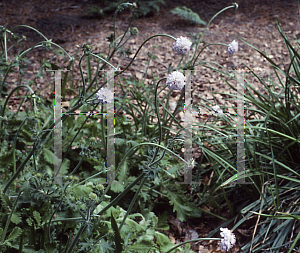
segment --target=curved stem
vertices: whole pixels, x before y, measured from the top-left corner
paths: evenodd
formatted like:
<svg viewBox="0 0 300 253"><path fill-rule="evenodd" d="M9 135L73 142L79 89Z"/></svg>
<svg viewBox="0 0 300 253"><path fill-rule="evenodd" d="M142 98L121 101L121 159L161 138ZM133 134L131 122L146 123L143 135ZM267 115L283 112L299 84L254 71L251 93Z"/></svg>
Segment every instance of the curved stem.
<svg viewBox="0 0 300 253"><path fill-rule="evenodd" d="M218 12L211 18L206 27L204 32L202 34L201 39L200 37L199 42L201 42L209 26L215 17L216 17L221 13L226 10L232 8L237 8L238 5L235 3L234 3L230 6L226 7ZM192 58L191 61L193 61L193 59L196 53L198 48L198 44L197 43L196 49Z"/></svg>
<svg viewBox="0 0 300 253"><path fill-rule="evenodd" d="M13 214L16 207L18 201L23 191L20 191L18 195L16 200L15 201L10 213L6 223L6 225L2 233L2 235L1 244L3 245L6 234L11 220Z"/></svg>
<svg viewBox="0 0 300 253"><path fill-rule="evenodd" d="M19 26L15 26L12 30L12 31L17 28L20 27L25 27L30 29L36 32L40 35L46 40L48 40L47 37L44 36L41 32L34 28L30 26L26 25L17 25Z"/></svg>
<svg viewBox="0 0 300 253"><path fill-rule="evenodd" d="M7 62L8 61L7 50L7 43L6 30L4 30L4 43L5 57L5 61Z"/></svg>
<svg viewBox="0 0 300 253"><path fill-rule="evenodd" d="M190 240L179 244L174 247L168 251L164 253L169 253L175 249L183 245L188 243L200 241L207 240L222 240L219 238L199 238L191 240Z"/></svg>
<svg viewBox="0 0 300 253"><path fill-rule="evenodd" d="M117 76L121 74L126 70L128 69L128 68L132 63L136 57L140 50L143 46L145 44L151 39L159 36L163 36L171 38L175 40L176 42L176 40L173 36L164 34L158 34L151 36L144 41L137 51L133 58L130 62L122 71L115 75Z"/></svg>
<svg viewBox="0 0 300 253"><path fill-rule="evenodd" d="M4 104L3 109L1 113L1 116L4 117L5 108L7 104L9 99L12 95L14 92L15 91L22 87L26 87L29 91L30 89L31 94L34 94L34 91L32 90L30 86L26 85L20 85L18 86L12 90L6 99ZM0 130L2 127L2 123L3 121L1 120L0 126Z"/></svg>
<svg viewBox="0 0 300 253"><path fill-rule="evenodd" d="M78 66L79 64L79 69L80 71L81 77L83 84L82 96L84 97L85 95L85 79L84 77L82 68L81 64L84 56L86 55L84 54L80 57L79 62Z"/></svg>
<svg viewBox="0 0 300 253"><path fill-rule="evenodd" d="M101 57L92 53L90 53L90 55L100 59L100 60L105 62L105 63L109 65L116 70L118 69L115 67L107 61Z"/></svg>
<svg viewBox="0 0 300 253"><path fill-rule="evenodd" d="M126 213L120 226L119 225L119 229L120 231L125 222L132 209L132 208L136 202L136 201L138 197L139 193L141 190L147 178L148 177L144 177L141 182L139 187L134 196L128 208Z"/></svg>
<svg viewBox="0 0 300 253"><path fill-rule="evenodd" d="M204 46L203 47L200 51L195 59L193 64L191 65L194 67L197 60L202 51L207 47L213 45L221 45L229 47L227 46L229 45L222 43L212 43L208 44Z"/></svg>
<svg viewBox="0 0 300 253"><path fill-rule="evenodd" d="M162 131L161 122L160 118L158 105L157 98L157 91L159 83L163 80L167 78L163 78L159 80L156 86L155 91L155 105L158 122L159 132L159 137L158 144L160 145L162 138ZM157 148L154 155L152 159L152 163L154 161L158 153L159 148Z"/></svg>

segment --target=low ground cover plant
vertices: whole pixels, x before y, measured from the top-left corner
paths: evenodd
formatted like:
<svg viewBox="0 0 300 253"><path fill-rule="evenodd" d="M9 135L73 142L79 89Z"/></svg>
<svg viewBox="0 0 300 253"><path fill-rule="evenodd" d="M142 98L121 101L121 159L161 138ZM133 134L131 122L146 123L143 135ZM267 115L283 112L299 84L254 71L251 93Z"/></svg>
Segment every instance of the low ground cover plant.
<svg viewBox="0 0 300 253"><path fill-rule="evenodd" d="M230 8L238 8L237 4L232 4L219 12L208 22L204 33L191 35L192 39L161 34L153 35L141 44L128 64L122 69L112 63L114 55L121 57L128 53L125 46L130 37L138 36L138 29L129 25L124 34L118 35L114 26L112 34L107 38L110 45L108 53L94 52L92 45L83 44L76 55L69 55L66 51L32 27L23 26L38 33L44 39L32 47L24 49L21 42L26 38L17 36L15 30L1 27L0 90L0 139L1 143L0 160L1 193L0 198L0 252L193 252L189 242L208 240L220 241L222 251L230 251L238 241L243 252L291 252L299 249L299 210L298 195L300 166L299 99L300 68L299 45L293 45L278 25L278 29L285 43L291 59L288 69L282 69L265 54L241 38L233 38L232 43L205 43L204 34L215 17ZM216 72L226 81L231 92L221 94L232 100L238 100L239 91L236 86L239 79L237 70L229 70L215 63L204 62L199 56L208 47L217 45L227 47L229 55L238 54L238 39L258 51L271 65L278 78L274 80L260 76L245 65L243 74L245 113L244 139L245 155L245 171L238 171L236 164L237 154L237 105L227 108L219 104L206 100L188 107L187 91L191 84L188 78L200 65ZM171 50L181 60L177 66L170 65L163 78L152 73L151 82L145 82L146 77L138 79L124 75L144 45L157 37L165 37L174 41ZM52 104L35 89L35 81L47 72L58 68L55 57L64 57L64 67L69 70L76 67L81 78L79 83L70 85L72 76L68 71L62 73L61 83L62 97L72 94L67 108L56 123ZM167 221L172 212L181 222L191 218L199 218L204 214L223 222L204 238L196 238L178 245L173 244L165 232L170 228ZM25 80L26 68L30 63L27 57L30 52L39 48L53 52L54 57L41 61L40 70L33 80ZM205 108L205 120L193 122L189 138L186 134L187 129L179 115L189 108L200 115ZM62 126L61 137L62 158L57 157L54 142L55 129L61 121ZM121 3L115 13L115 20L119 11L129 9L135 18L136 3ZM189 146L201 150L199 157L187 161L184 156ZM250 76L257 78L265 89L264 95L256 91L248 80ZM19 78L16 87L10 90L7 83L10 73L17 73ZM8 108L8 102L16 95L22 99L17 110L13 111ZM228 210L230 215L225 218L212 211L208 211L202 206L209 206L219 211ZM192 183L186 183L183 172L187 169L192 170ZM180 96L175 105L170 104L173 92L179 92ZM243 228L252 231L252 237L242 237ZM59 160L60 178L55 175L54 167ZM236 184L236 179L244 179L248 184ZM113 138L109 135L110 127L114 128ZM210 174L209 184L202 179ZM115 89L111 89L110 84L113 77ZM114 161L109 167L109 157L113 157ZM156 56L149 53L149 62ZM229 109L233 110L236 114L229 114ZM113 150L109 148L112 140Z"/></svg>

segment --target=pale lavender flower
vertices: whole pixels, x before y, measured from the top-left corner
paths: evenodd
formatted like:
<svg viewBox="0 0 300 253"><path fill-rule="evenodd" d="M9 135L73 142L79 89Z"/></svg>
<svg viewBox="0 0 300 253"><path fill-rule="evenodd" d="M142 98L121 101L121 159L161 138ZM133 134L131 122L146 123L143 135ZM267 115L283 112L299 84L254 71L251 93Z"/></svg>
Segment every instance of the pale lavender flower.
<svg viewBox="0 0 300 253"><path fill-rule="evenodd" d="M185 82L186 78L182 73L178 71L174 71L173 73L169 74L166 84L167 84L170 90L182 90L185 85Z"/></svg>
<svg viewBox="0 0 300 253"><path fill-rule="evenodd" d="M109 89L105 87L104 89L103 87L97 92L96 96L97 94L97 99L100 100L101 103L111 103L113 101L114 95Z"/></svg>
<svg viewBox="0 0 300 253"><path fill-rule="evenodd" d="M192 44L192 43L188 38L180 36L180 38L178 38L177 37L176 42L173 43L173 49L178 55L182 55L187 54L190 49L190 48Z"/></svg>
<svg viewBox="0 0 300 253"><path fill-rule="evenodd" d="M228 49L228 54L231 55L236 52L238 51L238 42L234 40L229 44Z"/></svg>
<svg viewBox="0 0 300 253"><path fill-rule="evenodd" d="M222 250L227 251L233 247L236 241L235 235L228 229L226 228L220 228L220 229L222 232L220 234L222 238L221 241L220 245Z"/></svg>
<svg viewBox="0 0 300 253"><path fill-rule="evenodd" d="M214 111L209 112L208 115L219 116L223 115L223 110L217 105L213 106L212 109Z"/></svg>

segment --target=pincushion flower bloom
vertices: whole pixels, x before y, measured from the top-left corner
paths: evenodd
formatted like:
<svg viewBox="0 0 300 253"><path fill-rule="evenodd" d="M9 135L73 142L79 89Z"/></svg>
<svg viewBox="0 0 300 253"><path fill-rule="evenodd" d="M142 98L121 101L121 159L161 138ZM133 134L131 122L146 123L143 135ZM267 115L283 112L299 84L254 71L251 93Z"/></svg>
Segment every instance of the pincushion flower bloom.
<svg viewBox="0 0 300 253"><path fill-rule="evenodd" d="M220 228L220 229L222 232L220 234L222 238L221 241L220 245L222 250L227 251L233 247L236 241L235 235L228 229L226 228Z"/></svg>
<svg viewBox="0 0 300 253"><path fill-rule="evenodd" d="M104 89L103 87L97 92L96 96L97 94L97 99L102 103L111 103L113 100L114 96L112 92L107 88L105 87Z"/></svg>
<svg viewBox="0 0 300 253"><path fill-rule="evenodd" d="M213 106L212 109L213 111L208 113L208 115L219 116L223 115L223 110L217 105Z"/></svg>
<svg viewBox="0 0 300 253"><path fill-rule="evenodd" d="M232 55L234 53L238 51L238 42L235 40L234 40L229 44L228 49L228 54Z"/></svg>
<svg viewBox="0 0 300 253"><path fill-rule="evenodd" d="M178 55L182 55L187 54L191 47L192 43L188 38L180 36L180 38L178 38L177 37L176 42L173 43L173 49Z"/></svg>
<svg viewBox="0 0 300 253"><path fill-rule="evenodd" d="M173 73L169 74L166 84L167 84L170 90L182 90L185 85L186 78L182 73L178 71L174 71Z"/></svg>

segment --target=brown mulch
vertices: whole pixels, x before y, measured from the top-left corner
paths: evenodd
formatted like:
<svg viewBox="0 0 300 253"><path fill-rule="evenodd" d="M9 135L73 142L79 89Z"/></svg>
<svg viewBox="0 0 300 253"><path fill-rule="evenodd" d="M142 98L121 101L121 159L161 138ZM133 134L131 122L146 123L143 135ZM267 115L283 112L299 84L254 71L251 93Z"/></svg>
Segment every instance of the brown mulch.
<svg viewBox="0 0 300 253"><path fill-rule="evenodd" d="M53 42L59 44L72 56L78 49L78 45L93 44L94 52L105 52L108 48L108 43L106 39L112 32L113 18L109 17L103 19L90 17L84 12L91 6L97 5L102 8L104 1L81 1L77 0L63 1L59 0L47 1L32 0L28 1L11 0L0 3L0 24L11 29L16 25L25 24L40 30L48 38L53 38ZM283 30L291 40L300 39L300 25L297 1L265 0L240 0L238 10L229 9L216 18L211 24L204 38L207 43L218 42L228 44L239 36L262 51L267 52L272 60L285 68L289 62L288 54L274 21L279 20ZM204 31L204 26L190 24L168 12L176 6L186 6L199 14L200 18L207 22L216 12L229 5L233 1L217 0L204 1L190 0L181 1L166 1L166 6L153 16L142 18L134 21L133 25L139 29L139 35L128 42L133 54L124 59L114 58L112 62L116 66L124 67L145 39L155 34L168 34L175 37L184 36L189 37L189 33L197 34ZM227 48L223 46L212 46L203 51L199 59L203 61L216 62L229 70L234 66L243 69L245 64L263 75L271 75L270 69L267 62L257 52L239 40L239 50L231 59L227 54ZM172 52L172 39L161 37L154 39L146 44L127 74L140 79L143 75L148 57L146 52L151 52L159 58L150 62L150 68L155 74L167 70L171 62L175 67L181 58ZM201 99L207 99L213 101L210 88L215 92L229 92L218 74L200 66L199 71L194 73L193 80L194 93L196 97L194 104ZM169 232L169 238L177 243L184 241L189 231L193 230L204 236L210 232L215 224L209 224L206 220L207 214L196 223L181 223L173 217L170 222L172 226ZM49 54L42 50L36 50L28 55L31 62L25 77L29 79L38 72L39 62L43 57L49 59ZM54 79L49 74L48 78L40 78L32 88L45 97L53 97L53 90L49 88ZM29 29L23 27L18 29L18 33L26 35L28 39L25 45L31 46L40 41L41 37ZM118 35L124 31L128 22L129 14L125 12L118 17L116 23ZM196 252L221 252L218 246L211 242L203 248L195 246ZM18 77L11 73L8 80L10 91L18 82ZM221 96L214 95L219 103L229 107L230 103ZM19 100L12 98L8 106L12 110L16 110ZM253 85L261 92L263 91L258 82L253 79ZM243 245L243 241L238 240L238 244ZM231 252L239 252L237 247ZM63 59L57 58L59 64ZM177 101L174 97L172 102ZM152 47L157 44L157 48Z"/></svg>

